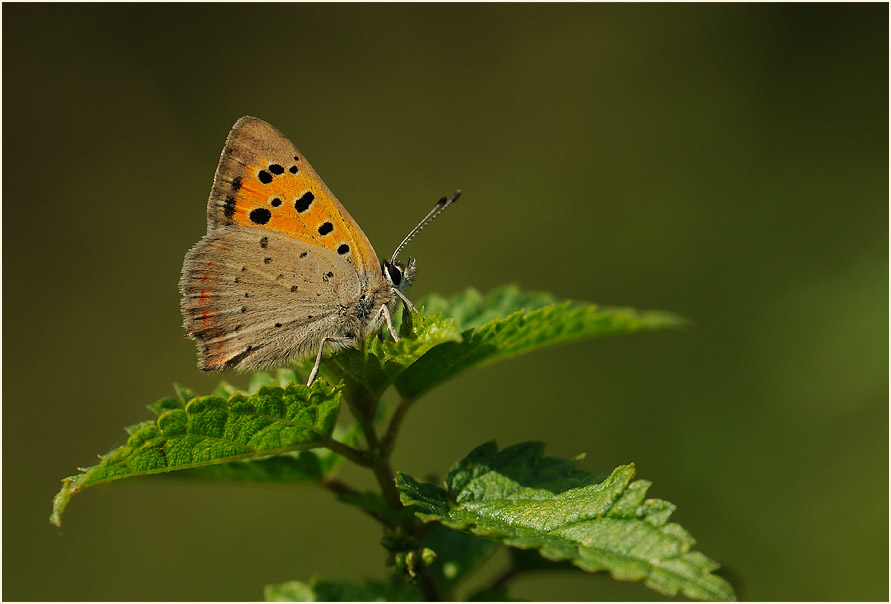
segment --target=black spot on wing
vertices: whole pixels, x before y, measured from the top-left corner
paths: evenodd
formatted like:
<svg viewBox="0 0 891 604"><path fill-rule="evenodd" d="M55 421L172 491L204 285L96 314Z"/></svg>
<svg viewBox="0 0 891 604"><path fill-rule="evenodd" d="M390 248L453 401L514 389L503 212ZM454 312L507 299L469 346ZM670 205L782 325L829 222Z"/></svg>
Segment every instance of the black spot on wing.
<svg viewBox="0 0 891 604"><path fill-rule="evenodd" d="M314 194L308 191L299 198L295 200L294 205L295 209L299 212L303 212L307 210L310 206L314 199Z"/></svg>
<svg viewBox="0 0 891 604"><path fill-rule="evenodd" d="M271 213L268 209L264 208L255 208L250 212L249 216L250 220L256 224L266 224L271 218Z"/></svg>
<svg viewBox="0 0 891 604"><path fill-rule="evenodd" d="M226 198L223 209L224 216L231 219L235 212L236 206L236 200L232 195Z"/></svg>

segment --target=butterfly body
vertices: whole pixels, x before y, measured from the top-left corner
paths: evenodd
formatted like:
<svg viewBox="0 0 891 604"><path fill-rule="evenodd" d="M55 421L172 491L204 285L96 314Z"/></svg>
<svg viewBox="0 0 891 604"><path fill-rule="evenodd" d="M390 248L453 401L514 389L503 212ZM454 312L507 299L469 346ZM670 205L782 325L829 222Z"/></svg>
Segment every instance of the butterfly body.
<svg viewBox="0 0 891 604"><path fill-rule="evenodd" d="M333 350L356 346L386 323L394 335L390 318L404 299L402 293L414 278L414 262L379 261L367 237L291 142L272 126L256 118L244 117L235 124L224 147L208 203L208 234L186 254L180 285L186 332L199 346L199 367L204 370L256 369L318 354L314 377L324 347Z"/></svg>

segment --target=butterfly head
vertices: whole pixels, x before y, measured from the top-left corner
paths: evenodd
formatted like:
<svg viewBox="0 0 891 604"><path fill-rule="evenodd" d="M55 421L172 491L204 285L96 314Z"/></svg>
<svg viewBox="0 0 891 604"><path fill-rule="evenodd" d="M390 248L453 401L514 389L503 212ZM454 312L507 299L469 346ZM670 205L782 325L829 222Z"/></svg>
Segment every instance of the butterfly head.
<svg viewBox="0 0 891 604"><path fill-rule="evenodd" d="M414 258L409 257L407 264L395 259L389 261L385 260L382 264L382 272L387 282L394 288L400 291L404 291L413 283L416 273L416 266Z"/></svg>

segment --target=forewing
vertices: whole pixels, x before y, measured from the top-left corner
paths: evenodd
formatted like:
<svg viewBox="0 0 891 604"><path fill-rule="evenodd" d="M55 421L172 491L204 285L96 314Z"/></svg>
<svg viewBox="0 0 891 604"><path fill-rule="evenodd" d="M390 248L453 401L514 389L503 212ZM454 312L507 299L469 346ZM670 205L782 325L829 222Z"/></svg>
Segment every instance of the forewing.
<svg viewBox="0 0 891 604"><path fill-rule="evenodd" d="M238 120L229 135L218 166L208 206L208 231L231 225L268 230L329 250L355 267L364 286L368 275L380 272L378 259L367 237L297 149L282 133L266 122L247 116Z"/></svg>

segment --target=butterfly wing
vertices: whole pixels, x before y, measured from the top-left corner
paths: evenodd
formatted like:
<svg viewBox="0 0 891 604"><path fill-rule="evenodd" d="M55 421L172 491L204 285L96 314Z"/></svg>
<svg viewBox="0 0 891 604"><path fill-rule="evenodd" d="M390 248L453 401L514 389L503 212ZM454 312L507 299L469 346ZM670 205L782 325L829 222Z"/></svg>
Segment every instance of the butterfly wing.
<svg viewBox="0 0 891 604"><path fill-rule="evenodd" d="M356 271L330 250L276 233L238 227L222 227L206 235L186 256L181 284L183 312L187 334L199 344L199 368L206 370L259 368L315 354L325 337L335 338L334 346L355 345L363 330L354 318L344 316L343 309L354 306L362 291Z"/></svg>
<svg viewBox="0 0 891 604"><path fill-rule="evenodd" d="M234 125L223 150L208 203L208 234L186 255L180 287L183 295L181 306L187 334L199 344L199 366L203 369L253 369L316 353L325 338L333 338L333 347L356 345L372 326L363 304L367 299L375 302L378 291L388 290L373 249L366 236L296 148L277 129L257 118L243 117Z"/></svg>
<svg viewBox="0 0 891 604"><path fill-rule="evenodd" d="M259 119L247 116L238 120L230 132L219 163L208 204L208 230L233 225L273 231L332 251L355 267L363 281L381 272L379 261L367 237L292 143L274 127Z"/></svg>

